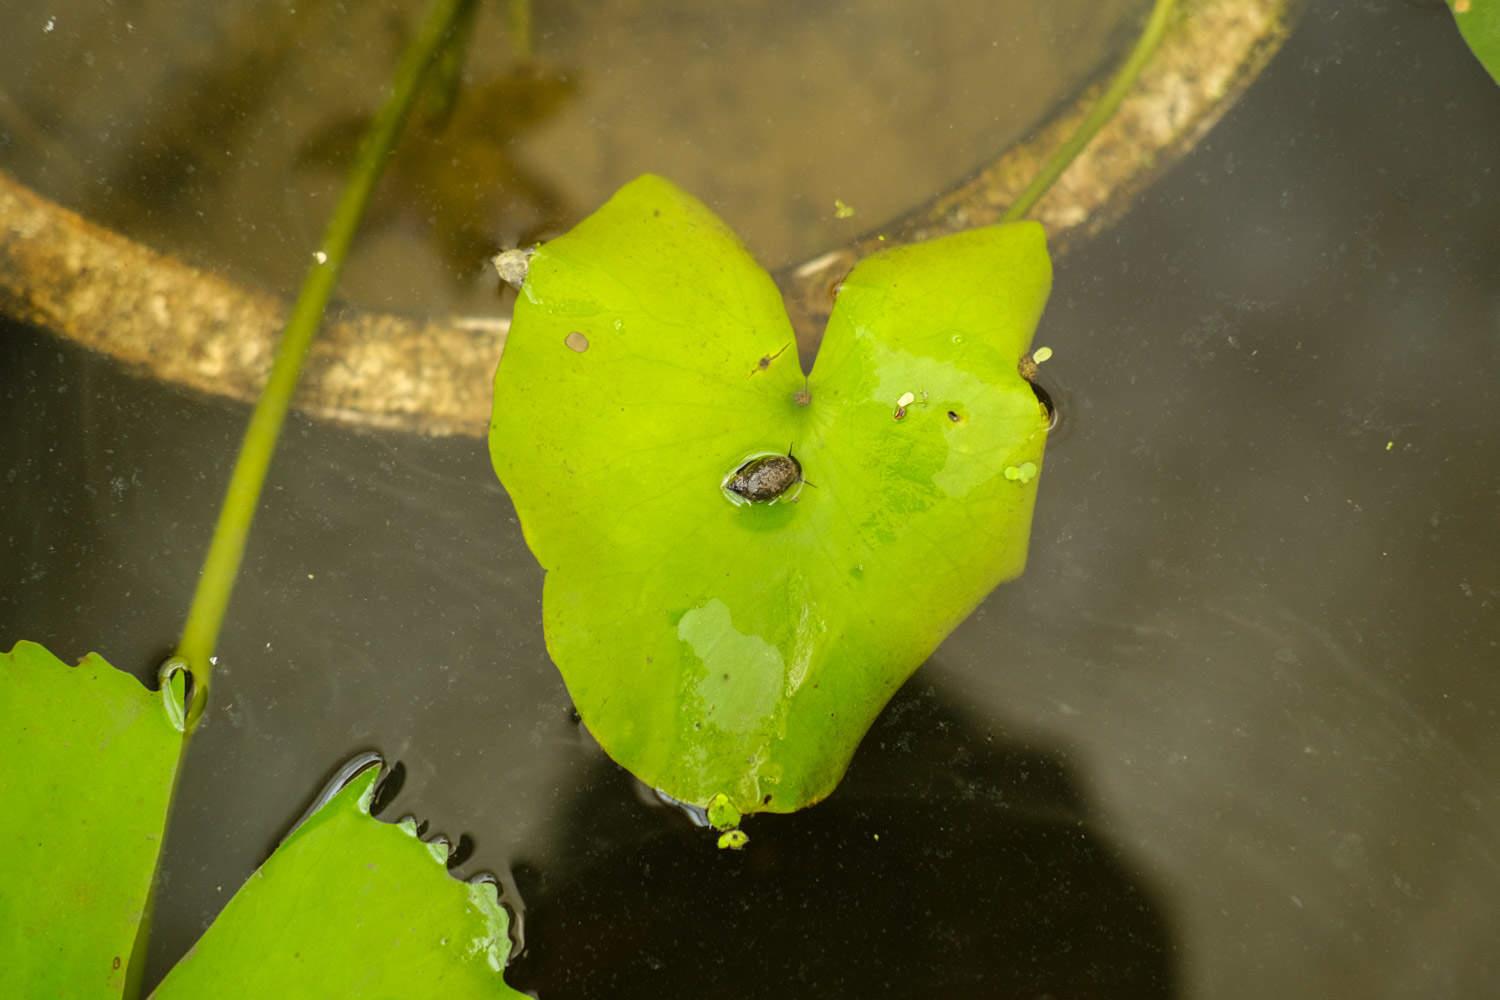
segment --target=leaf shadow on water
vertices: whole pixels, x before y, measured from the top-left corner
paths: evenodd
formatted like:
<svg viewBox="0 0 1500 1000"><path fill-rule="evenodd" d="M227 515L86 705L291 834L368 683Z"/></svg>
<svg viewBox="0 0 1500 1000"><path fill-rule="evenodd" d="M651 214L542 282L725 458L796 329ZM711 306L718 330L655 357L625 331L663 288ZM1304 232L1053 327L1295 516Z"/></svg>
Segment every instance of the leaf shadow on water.
<svg viewBox="0 0 1500 1000"><path fill-rule="evenodd" d="M967 717L933 682L919 675L901 689L867 736L844 783L829 800L799 814L757 818L746 825L751 844L740 854L718 851L712 838L674 814L643 820L641 803L625 774L591 776L547 835L552 866L517 871L531 946L512 966L510 981L546 997L691 995L732 983L736 996L987 996L1172 997L1179 994L1176 943L1171 919L1148 880L1101 833L1069 764L1056 752ZM617 770L602 758L597 770Z"/></svg>

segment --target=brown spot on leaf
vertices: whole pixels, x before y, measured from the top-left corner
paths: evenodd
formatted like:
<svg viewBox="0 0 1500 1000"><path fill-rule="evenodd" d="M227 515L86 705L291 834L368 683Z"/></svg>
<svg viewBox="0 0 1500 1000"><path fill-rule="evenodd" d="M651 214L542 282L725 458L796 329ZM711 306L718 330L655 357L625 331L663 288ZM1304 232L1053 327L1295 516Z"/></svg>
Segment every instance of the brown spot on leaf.
<svg viewBox="0 0 1500 1000"><path fill-rule="evenodd" d="M574 331L568 334L565 339L566 346L575 352L580 353L587 351L590 345L587 337L582 332Z"/></svg>

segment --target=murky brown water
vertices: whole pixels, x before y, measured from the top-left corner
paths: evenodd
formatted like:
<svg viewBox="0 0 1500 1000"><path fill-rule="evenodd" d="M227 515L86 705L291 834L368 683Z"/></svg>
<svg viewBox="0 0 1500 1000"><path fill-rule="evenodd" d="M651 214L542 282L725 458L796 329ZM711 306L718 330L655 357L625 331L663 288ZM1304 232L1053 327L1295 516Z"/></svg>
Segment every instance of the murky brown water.
<svg viewBox="0 0 1500 1000"><path fill-rule="evenodd" d="M1493 988L1500 888L1500 430L1499 93L1467 55L1441 8L1318 3L1242 105L1111 232L1061 261L1039 340L1058 352L1045 367L1066 422L1049 456L1027 575L995 593L896 697L832 800L797 817L754 820L750 851L725 858L673 812L649 804L575 725L540 637L540 580L479 441L359 434L293 419L223 640L218 701L189 758L170 840L154 955L158 971L187 946L340 759L369 746L405 762L408 780L393 806L478 843L468 869L513 865L527 909L528 948L510 979L547 997L675 996L726 987L743 996L1476 997ZM93 648L146 673L173 640L246 411L133 378L38 331L7 327L0 350L0 635L43 640L66 658ZM737 228L761 221L725 210Z"/></svg>
<svg viewBox="0 0 1500 1000"><path fill-rule="evenodd" d="M495 249L566 228L628 180L646 171L665 174L724 214L768 267L780 267L828 249L918 205L1003 151L1129 44L1143 0L957 0L932 9L896 0L837 0L777 5L756 0L586 3L536 3L532 64L516 59L502 3L483 4L460 99L440 125L420 120L394 161L340 287L344 298L372 307L423 314L496 310L494 283L483 262ZM17 32L0 63L0 124L15 140L0 150L0 163L51 196L162 249L279 289L295 289L333 199L363 116L377 100L407 30L388 4L158 1L102 7L90 0L63 0L42 12L9 12ZM835 198L856 209L852 218L835 218Z"/></svg>

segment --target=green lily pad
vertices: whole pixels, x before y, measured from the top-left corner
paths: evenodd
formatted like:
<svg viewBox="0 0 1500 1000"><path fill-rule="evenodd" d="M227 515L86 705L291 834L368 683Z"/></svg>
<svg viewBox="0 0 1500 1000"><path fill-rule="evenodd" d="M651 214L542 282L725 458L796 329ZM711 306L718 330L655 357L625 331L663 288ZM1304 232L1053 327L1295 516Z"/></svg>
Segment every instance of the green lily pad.
<svg viewBox="0 0 1500 1000"><path fill-rule="evenodd" d="M1461 34L1472 51L1496 82L1500 84L1500 0L1447 0Z"/></svg>
<svg viewBox="0 0 1500 1000"><path fill-rule="evenodd" d="M71 668L38 644L23 642L0 656L0 795L18 819L0 854L0 997L116 998L134 994L140 971L138 953L183 741L185 673L168 672L166 691L152 692L93 653ZM370 769L352 780L295 831L238 893L190 953L152 996L375 996L520 997L500 977L510 949L507 917L492 883L455 881L445 871L446 845L419 841L412 827L382 823L368 815L376 772Z"/></svg>
<svg viewBox="0 0 1500 1000"><path fill-rule="evenodd" d="M997 584L1022 571L1048 419L1017 367L1045 304L1052 278L1042 229L1032 222L984 228L870 256L844 281L815 366L805 381L783 304L772 281L713 213L666 181L648 176L635 180L569 233L542 246L531 260L496 380L490 452L534 554L545 568L544 625L548 647L586 724L612 758L673 798L704 808L721 792L740 812L792 811L825 797L837 784L863 734L892 693ZM784 489L770 502L748 502L725 485L749 460L769 457ZM786 475L790 451L805 481Z"/></svg>
<svg viewBox="0 0 1500 1000"><path fill-rule="evenodd" d="M182 676L178 673L165 698L92 653L72 668L36 643L21 642L0 656L0 797L12 819L0 855L0 997L120 997L124 991L162 841L170 797L182 748Z"/></svg>
<svg viewBox="0 0 1500 1000"><path fill-rule="evenodd" d="M378 773L372 768L354 778L292 833L229 902L205 934L151 996L160 1000L221 996L270 997L522 997L503 982L501 973L509 953L508 919L492 882L461 882L446 874L446 845L421 842L412 826L382 823L368 811Z"/></svg>

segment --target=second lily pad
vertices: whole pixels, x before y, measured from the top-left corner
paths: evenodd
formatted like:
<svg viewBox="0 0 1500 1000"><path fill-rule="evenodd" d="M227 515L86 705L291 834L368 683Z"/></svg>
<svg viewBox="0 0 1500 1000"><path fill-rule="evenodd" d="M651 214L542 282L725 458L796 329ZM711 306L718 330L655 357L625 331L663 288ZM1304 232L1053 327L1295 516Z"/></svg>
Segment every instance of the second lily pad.
<svg viewBox="0 0 1500 1000"><path fill-rule="evenodd" d="M825 797L837 784L862 736L888 698L993 587L1023 568L1049 417L1017 369L1049 295L1051 274L1042 228L1032 222L983 228L869 257L844 280L815 367L805 379L778 289L733 235L706 207L658 177L636 179L568 234L540 247L531 262L496 379L490 443L494 466L513 499L529 544L546 570L544 624L548 646L585 721L606 751L647 783L682 801L703 807L721 793L741 812L795 810ZM736 472L764 459L773 489L732 489ZM1006 476L1006 469L1030 466L1032 477Z"/></svg>
<svg viewBox="0 0 1500 1000"><path fill-rule="evenodd" d="M171 793L181 755L184 675L170 675L165 691L149 691L138 680L91 653L77 666L68 666L36 642L18 642L10 652L0 652L0 798L10 810L11 828L0 851L0 997L119 998L128 988L161 847Z"/></svg>
<svg viewBox="0 0 1500 1000"><path fill-rule="evenodd" d="M379 772L372 768L354 777L299 826L234 896L199 941L152 994L152 1000L225 996L283 998L439 996L453 1000L483 998L518 1000L521 996L500 977L510 952L509 919L492 882L460 882L446 873L447 844L421 842L414 827L380 822L369 814Z"/></svg>

